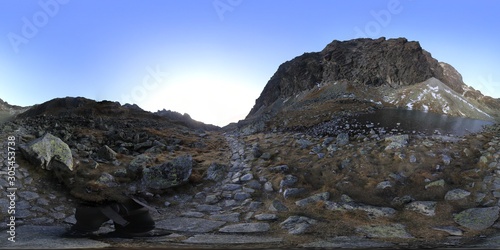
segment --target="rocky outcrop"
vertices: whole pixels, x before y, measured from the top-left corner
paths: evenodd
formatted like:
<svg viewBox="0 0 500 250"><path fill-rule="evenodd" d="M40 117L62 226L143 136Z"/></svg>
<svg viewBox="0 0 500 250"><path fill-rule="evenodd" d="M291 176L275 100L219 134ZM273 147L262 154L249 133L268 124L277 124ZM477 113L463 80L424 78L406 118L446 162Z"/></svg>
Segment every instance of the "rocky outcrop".
<svg viewBox="0 0 500 250"><path fill-rule="evenodd" d="M422 49L419 43L402 38L396 39L389 39L381 38L376 40L368 39L358 39L346 41L334 41L326 46L321 52L309 53L302 55L282 64L267 84L248 116L250 116L263 107L268 106L279 98L285 98L311 88L322 82L333 82L343 80L363 85L378 86L385 84L395 87L414 84L422 82L431 77L436 77L444 82L459 86L461 78L455 79L450 69L445 76L437 60L433 59L429 53Z"/></svg>
<svg viewBox="0 0 500 250"><path fill-rule="evenodd" d="M73 159L71 151L68 145L58 138L47 132L45 135L27 144L20 146L20 149L23 154L31 163L44 169L50 170L54 169L53 168L57 161L62 164L62 166L71 171L73 170Z"/></svg>

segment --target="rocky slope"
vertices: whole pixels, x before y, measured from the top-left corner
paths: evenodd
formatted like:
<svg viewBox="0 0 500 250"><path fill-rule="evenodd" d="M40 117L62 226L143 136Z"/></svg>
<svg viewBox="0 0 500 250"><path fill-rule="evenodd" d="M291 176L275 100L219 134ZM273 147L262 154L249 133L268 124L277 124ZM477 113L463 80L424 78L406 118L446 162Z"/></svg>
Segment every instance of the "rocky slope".
<svg viewBox="0 0 500 250"><path fill-rule="evenodd" d="M14 105L10 105L10 104L0 99L0 123L1 123L10 119L17 114L21 113L30 108L28 107L22 107Z"/></svg>
<svg viewBox="0 0 500 250"><path fill-rule="evenodd" d="M404 38L390 39L381 38L376 40L368 39L358 39L346 41L334 41L326 46L322 51L304 54L282 64L268 82L246 119L239 122L239 127L250 127L250 131L258 131L264 128L283 127L286 117L293 117L293 112L307 110L312 114L302 119L323 122L332 117L318 119L318 113L342 115L341 109L347 110L351 113L367 111L371 109L393 107L420 110L479 119L495 120L499 118L500 100L485 96L464 83L461 76L451 65L437 61L416 42L408 41ZM429 98L424 98L426 90L430 94ZM354 103L351 109L345 102ZM438 84L440 88L434 88Z"/></svg>

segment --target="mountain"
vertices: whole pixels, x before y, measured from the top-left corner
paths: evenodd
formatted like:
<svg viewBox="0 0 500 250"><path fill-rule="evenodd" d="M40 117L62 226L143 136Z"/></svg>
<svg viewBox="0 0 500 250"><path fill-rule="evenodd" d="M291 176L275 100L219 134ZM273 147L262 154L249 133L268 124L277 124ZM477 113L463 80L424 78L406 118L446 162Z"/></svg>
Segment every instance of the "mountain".
<svg viewBox="0 0 500 250"><path fill-rule="evenodd" d="M0 123L9 120L14 116L17 114L21 113L28 109L30 107L23 107L14 105L10 105L10 104L0 99Z"/></svg>
<svg viewBox="0 0 500 250"><path fill-rule="evenodd" d="M500 100L485 96L464 83L460 74L450 65L436 60L415 41L409 41L404 38L388 39L382 38L376 39L357 39L345 41L334 41L319 52L306 53L282 64L268 82L246 118L238 123L238 127L246 127L253 132L265 128L284 128L296 126L311 126L331 119L333 115L361 112L382 108L399 108L419 110L486 120L499 119Z"/></svg>
<svg viewBox="0 0 500 250"><path fill-rule="evenodd" d="M81 97L66 97L64 98L56 98L41 104L35 105L22 113L18 114L18 118L26 118L40 116L52 116L56 117L73 116L79 116L91 118L128 119L159 120L163 120L175 124L185 126L192 129L213 130L219 129L218 127L213 125L209 125L193 120L188 115L181 118L174 116L170 116L160 112L153 113L145 111L135 104L127 104L121 105L117 102L105 101L98 102L93 100Z"/></svg>

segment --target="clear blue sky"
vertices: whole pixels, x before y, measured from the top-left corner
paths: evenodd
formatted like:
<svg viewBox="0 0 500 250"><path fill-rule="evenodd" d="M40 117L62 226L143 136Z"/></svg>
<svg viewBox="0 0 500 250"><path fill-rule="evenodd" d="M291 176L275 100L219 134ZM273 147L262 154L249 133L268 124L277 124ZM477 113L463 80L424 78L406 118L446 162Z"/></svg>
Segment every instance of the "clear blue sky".
<svg viewBox="0 0 500 250"><path fill-rule="evenodd" d="M80 0L0 0L0 98L10 103L24 106L36 104L58 97L81 96L93 99L136 103L146 110L155 111L163 108L189 114L195 119L221 126L244 118L269 79L282 63L306 52L320 51L333 40L347 40L360 37L403 37L417 41L437 59L451 64L462 74L466 83L488 95L500 98L500 1L372 0L368 1L300 0Z"/></svg>

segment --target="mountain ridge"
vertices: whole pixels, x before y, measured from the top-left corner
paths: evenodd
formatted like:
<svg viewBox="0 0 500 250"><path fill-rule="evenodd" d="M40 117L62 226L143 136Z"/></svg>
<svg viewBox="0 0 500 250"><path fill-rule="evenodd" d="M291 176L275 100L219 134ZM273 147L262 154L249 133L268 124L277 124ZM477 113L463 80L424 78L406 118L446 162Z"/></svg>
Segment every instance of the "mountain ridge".
<svg viewBox="0 0 500 250"><path fill-rule="evenodd" d="M456 94L447 94L449 102L455 103L466 102L474 106L475 112L460 112L453 106L449 106L451 113L443 112L443 106L439 109L435 107L425 110L430 104L423 103L411 108L419 110L479 119L499 120L500 100L485 96L480 92L465 84L459 72L449 64L437 60L432 57L431 53L423 49L418 41L409 41L405 38L387 39L382 37L378 39L363 38L344 41L334 40L319 52L305 53L281 64L266 85L246 118L238 123L239 128L253 126L252 130L273 127L268 123L274 123L274 127L281 127L293 106L298 111L301 104L307 103L302 109L312 103L339 101L346 98L369 104L362 107L350 106L352 112L364 112L374 108L408 108L410 103L395 102L391 103L384 100L385 96L394 96L403 93L405 88L410 88L434 78L445 85L448 92L452 90ZM332 110L342 111L338 103L334 105L317 105L313 107L308 106L308 110L323 108L326 113ZM309 92L318 90L316 94L326 91L320 87L330 86L340 84L335 87L328 87L331 93L327 94L323 93L321 100L314 96ZM414 91L424 91L424 89L414 89ZM424 100L431 102L430 98ZM276 117L281 113L281 118Z"/></svg>

